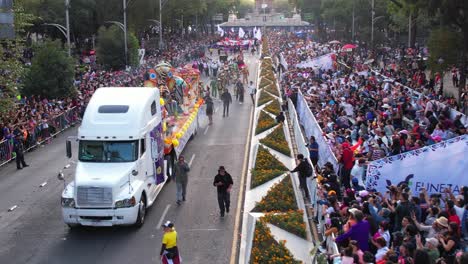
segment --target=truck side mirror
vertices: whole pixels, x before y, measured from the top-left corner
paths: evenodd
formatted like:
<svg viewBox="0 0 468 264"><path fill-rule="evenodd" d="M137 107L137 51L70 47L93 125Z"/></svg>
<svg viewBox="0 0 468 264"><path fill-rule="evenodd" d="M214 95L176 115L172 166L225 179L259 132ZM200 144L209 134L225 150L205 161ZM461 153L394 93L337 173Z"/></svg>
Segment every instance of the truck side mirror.
<svg viewBox="0 0 468 264"><path fill-rule="evenodd" d="M66 142L66 154L67 158L71 158L72 156L72 149L71 142L72 141L68 140Z"/></svg>

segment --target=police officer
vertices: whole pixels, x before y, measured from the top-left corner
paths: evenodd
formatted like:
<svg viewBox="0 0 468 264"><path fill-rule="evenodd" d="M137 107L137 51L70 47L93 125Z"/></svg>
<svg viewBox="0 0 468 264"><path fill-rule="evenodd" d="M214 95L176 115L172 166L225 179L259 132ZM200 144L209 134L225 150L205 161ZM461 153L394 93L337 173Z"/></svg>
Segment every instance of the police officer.
<svg viewBox="0 0 468 264"><path fill-rule="evenodd" d="M25 163L24 156L24 146L23 139L20 133L16 133L15 136L13 148L13 150L16 154L16 160L17 168L18 170L29 166L29 165ZM21 166L22 164L22 168Z"/></svg>

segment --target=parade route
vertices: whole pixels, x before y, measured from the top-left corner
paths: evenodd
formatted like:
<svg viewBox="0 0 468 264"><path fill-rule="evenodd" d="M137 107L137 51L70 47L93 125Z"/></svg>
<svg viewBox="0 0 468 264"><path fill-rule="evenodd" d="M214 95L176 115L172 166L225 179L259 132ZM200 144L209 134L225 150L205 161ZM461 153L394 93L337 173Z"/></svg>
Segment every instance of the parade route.
<svg viewBox="0 0 468 264"><path fill-rule="evenodd" d="M25 159L30 167L17 171L14 162L0 169L0 263L45 263L49 264L78 263L160 263L159 254L162 236L161 223L168 220L174 222L179 237L178 243L184 263L229 263L231 256L235 220L237 209L241 176L252 105L246 88L244 104L236 103L234 95L229 117L222 118L222 102L215 101L216 112L213 117L213 125L208 126L207 122L202 123L197 136L189 142L183 153L191 167L187 192L187 201L178 206L176 202L176 193L174 181L166 185L147 214L146 222L142 228L126 227L98 228L83 227L71 230L62 221L60 199L64 184L57 179L57 173L69 163L65 155L65 141L67 137L76 135L78 128L72 128L60 135L49 144L26 155ZM215 187L211 184L220 164L224 165L229 173L233 176L234 186L231 197L232 211L224 217L220 219ZM250 72L250 81L255 79L258 59L247 54L245 60ZM72 174L65 175L68 183L72 178Z"/></svg>

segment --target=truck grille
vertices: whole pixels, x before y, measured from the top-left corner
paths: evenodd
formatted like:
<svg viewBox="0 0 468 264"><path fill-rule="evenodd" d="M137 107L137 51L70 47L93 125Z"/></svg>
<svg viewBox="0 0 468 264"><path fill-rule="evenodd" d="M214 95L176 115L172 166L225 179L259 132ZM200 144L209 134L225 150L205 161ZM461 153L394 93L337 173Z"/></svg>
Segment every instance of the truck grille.
<svg viewBox="0 0 468 264"><path fill-rule="evenodd" d="M112 188L94 187L89 187L79 186L77 190L77 205L81 207L112 207L113 200L112 199Z"/></svg>

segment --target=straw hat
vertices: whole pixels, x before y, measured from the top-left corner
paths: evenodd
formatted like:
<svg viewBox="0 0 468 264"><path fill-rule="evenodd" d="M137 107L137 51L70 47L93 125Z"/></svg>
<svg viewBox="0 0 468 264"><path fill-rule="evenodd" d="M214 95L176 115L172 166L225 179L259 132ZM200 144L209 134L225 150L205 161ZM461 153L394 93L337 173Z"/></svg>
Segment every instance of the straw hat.
<svg viewBox="0 0 468 264"><path fill-rule="evenodd" d="M442 216L442 217L437 218L437 219L434 221L438 224L446 228L448 228L448 222L447 218Z"/></svg>

